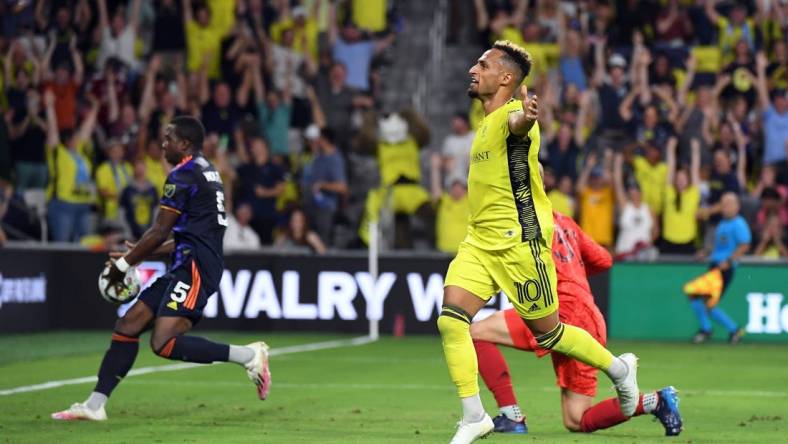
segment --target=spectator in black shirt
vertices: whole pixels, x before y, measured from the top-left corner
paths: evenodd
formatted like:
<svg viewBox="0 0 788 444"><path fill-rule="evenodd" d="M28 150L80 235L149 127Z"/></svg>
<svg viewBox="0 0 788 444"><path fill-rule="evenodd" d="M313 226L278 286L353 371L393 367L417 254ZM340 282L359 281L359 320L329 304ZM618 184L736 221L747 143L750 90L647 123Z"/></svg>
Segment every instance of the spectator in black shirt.
<svg viewBox="0 0 788 444"><path fill-rule="evenodd" d="M227 145L231 150L234 148L237 135L236 132L239 128L241 113L237 106L233 100L230 87L227 83L221 82L215 86L211 100L202 107L201 119L205 128L206 134L215 133L219 135L220 140L227 140Z"/></svg>
<svg viewBox="0 0 788 444"><path fill-rule="evenodd" d="M121 193L119 202L124 211L124 217L135 239L139 239L146 230L151 226L156 208L158 204L158 199L157 192L153 185L147 178L147 174L145 161L140 158L134 162L134 175L133 180Z"/></svg>
<svg viewBox="0 0 788 444"><path fill-rule="evenodd" d="M8 118L6 122L9 128L9 135L16 174L16 189L21 192L28 188L43 188L47 185L48 170L45 157L46 123L41 113L40 107L41 99L40 94L34 89L26 90L26 98L27 104L23 110L14 110L7 114Z"/></svg>
<svg viewBox="0 0 788 444"><path fill-rule="evenodd" d="M257 137L252 139L250 146L251 162L243 165L238 169L238 177L239 189L237 193L239 203L249 203L252 207L254 215L251 225L260 238L262 244L271 245L273 238L273 230L278 222L279 216L276 207L276 200L284 190L284 171L277 165L271 162L269 150L264 139Z"/></svg>

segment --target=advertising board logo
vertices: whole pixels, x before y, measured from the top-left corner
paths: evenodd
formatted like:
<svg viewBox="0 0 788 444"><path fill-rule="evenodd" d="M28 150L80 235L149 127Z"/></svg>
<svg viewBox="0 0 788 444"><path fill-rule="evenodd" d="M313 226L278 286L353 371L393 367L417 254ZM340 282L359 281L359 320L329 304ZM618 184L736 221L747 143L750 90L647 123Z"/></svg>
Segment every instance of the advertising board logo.
<svg viewBox="0 0 788 444"><path fill-rule="evenodd" d="M0 309L4 304L15 303L46 303L46 277L42 274L37 277L15 277L11 278L5 277L0 272Z"/></svg>
<svg viewBox="0 0 788 444"><path fill-rule="evenodd" d="M788 333L788 305L783 305L784 295L781 293L764 293L752 292L747 294L748 306L748 323L746 327L747 333L756 334L767 334L774 335L784 333Z"/></svg>

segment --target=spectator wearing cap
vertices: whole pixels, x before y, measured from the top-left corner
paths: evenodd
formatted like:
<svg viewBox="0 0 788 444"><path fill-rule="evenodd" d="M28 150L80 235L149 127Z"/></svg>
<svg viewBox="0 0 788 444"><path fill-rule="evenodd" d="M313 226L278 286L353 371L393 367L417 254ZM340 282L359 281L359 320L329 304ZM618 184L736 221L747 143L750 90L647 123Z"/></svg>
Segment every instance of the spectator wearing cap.
<svg viewBox="0 0 788 444"><path fill-rule="evenodd" d="M627 63L625 58L617 53L612 54L605 65L603 57L604 47L604 42L600 41L595 48L595 58L597 64L591 86L597 88L600 112L598 113L599 119L596 130L598 137L597 148L617 147L623 145L629 138L628 133L628 124L619 111L624 98L628 95L630 89L626 81L626 71Z"/></svg>
<svg viewBox="0 0 788 444"><path fill-rule="evenodd" d="M318 59L318 45L319 27L316 18L317 13L316 9L319 5L319 2L314 2L310 12L305 6L300 5L290 9L289 2L285 2L283 11L280 20L272 24L269 30L272 41L278 44L282 42L284 31L291 30L293 39L292 49L303 56L315 61Z"/></svg>
<svg viewBox="0 0 788 444"><path fill-rule="evenodd" d="M146 164L143 159L139 158L134 161L133 170L133 179L121 192L119 201L121 209L123 207L125 221L131 232L134 238L139 239L143 234L152 224L156 209L158 205L158 198L157 191L154 186L147 177Z"/></svg>
<svg viewBox="0 0 788 444"><path fill-rule="evenodd" d="M344 64L348 70L347 84L352 87L364 92L370 91L370 67L373 56L380 53L393 43L395 38L393 32L384 38L373 39L368 36L351 21L345 22L340 32L335 20L332 20L329 36L329 43L332 49L333 57Z"/></svg>
<svg viewBox="0 0 788 444"><path fill-rule="evenodd" d="M125 147L123 142L119 139L111 139L107 142L105 152L107 156L107 160L101 163L96 170L96 183L99 199L99 204L101 208L101 215L106 220L118 220L119 197L122 191L131 183L133 175L132 167L128 162L124 160L125 152Z"/></svg>
<svg viewBox="0 0 788 444"><path fill-rule="evenodd" d="M348 194L348 187L345 169L345 161L335 142L333 131L327 128L321 130L315 125L311 125L305 132L306 139L316 141L315 147L317 151L311 161L304 165L301 181L301 192L303 199L303 207L309 219L322 240L328 244L332 244L332 228L344 196Z"/></svg>
<svg viewBox="0 0 788 444"><path fill-rule="evenodd" d="M757 74L756 85L759 106L763 117L764 139L764 153L763 162L767 165L778 165L785 170L788 147L788 98L785 90L776 89L769 93L766 78L766 70L768 62L765 54L759 52L756 58Z"/></svg>
<svg viewBox="0 0 788 444"><path fill-rule="evenodd" d="M605 150L602 165L598 161L598 154L594 152L589 153L585 165L578 179L577 186L580 215L580 223L581 229L591 236L593 240L601 245L609 248L613 246L614 193L611 184L611 171L612 151Z"/></svg>

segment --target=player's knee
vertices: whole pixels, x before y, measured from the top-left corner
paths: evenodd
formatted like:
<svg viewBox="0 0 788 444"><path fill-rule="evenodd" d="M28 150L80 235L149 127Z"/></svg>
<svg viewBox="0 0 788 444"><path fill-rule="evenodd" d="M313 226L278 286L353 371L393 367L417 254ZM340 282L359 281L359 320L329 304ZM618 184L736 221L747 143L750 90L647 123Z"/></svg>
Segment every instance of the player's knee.
<svg viewBox="0 0 788 444"><path fill-rule="evenodd" d="M534 332L536 341L538 345L542 348L547 349L552 349L560 340L563 334L564 330L564 324L559 322L553 329L544 333L540 332Z"/></svg>
<svg viewBox="0 0 788 444"><path fill-rule="evenodd" d="M563 420L564 426L568 431L573 432L582 432L581 423L581 419L568 416L564 416Z"/></svg>
<svg viewBox="0 0 788 444"><path fill-rule="evenodd" d="M136 337L140 335L143 331L145 326L141 324L138 319L132 318L128 318L124 316L118 319L115 324L114 331L123 335L131 337Z"/></svg>
<svg viewBox="0 0 788 444"><path fill-rule="evenodd" d="M463 310L459 308L451 306L444 306L437 320L437 326L439 331L443 337L455 334L467 334L471 324L471 316Z"/></svg>
<svg viewBox="0 0 788 444"><path fill-rule="evenodd" d="M175 339L175 335L161 335L154 332L151 336L150 342L150 346L152 350L156 355L167 358L169 357Z"/></svg>

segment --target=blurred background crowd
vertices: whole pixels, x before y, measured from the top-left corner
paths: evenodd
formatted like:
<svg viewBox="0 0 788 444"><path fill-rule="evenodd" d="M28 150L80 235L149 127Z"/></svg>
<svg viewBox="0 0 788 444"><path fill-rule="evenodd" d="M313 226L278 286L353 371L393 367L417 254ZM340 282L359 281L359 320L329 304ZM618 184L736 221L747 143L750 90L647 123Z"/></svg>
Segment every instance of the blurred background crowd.
<svg viewBox="0 0 788 444"><path fill-rule="evenodd" d="M742 213L754 235L751 254L774 258L787 255L788 215L788 1L655 0L651 1L439 0L446 8L445 35L446 71L426 94L445 119L385 98L410 97L416 86L388 74L400 70L418 71L429 63L407 49L429 37L413 29L431 13L430 3L411 0L0 0L0 109L0 239L78 242L92 249L107 249L124 239L137 239L151 223L169 166L162 158L161 139L166 122L181 113L199 116L208 132L203 151L221 173L232 218L224 240L226 250L273 248L324 252L330 249L365 248L370 221L379 223L383 248L455 251L467 228L467 171L474 130L483 117L481 107L460 93L468 84L467 70L493 41L506 38L527 48L535 65L526 83L539 98L545 184L555 210L574 217L586 231L620 258L649 259L661 254L695 255L708 249L715 225L731 211ZM719 202L727 191L738 195L740 208L726 209Z"/></svg>

